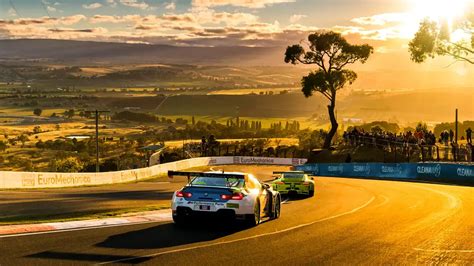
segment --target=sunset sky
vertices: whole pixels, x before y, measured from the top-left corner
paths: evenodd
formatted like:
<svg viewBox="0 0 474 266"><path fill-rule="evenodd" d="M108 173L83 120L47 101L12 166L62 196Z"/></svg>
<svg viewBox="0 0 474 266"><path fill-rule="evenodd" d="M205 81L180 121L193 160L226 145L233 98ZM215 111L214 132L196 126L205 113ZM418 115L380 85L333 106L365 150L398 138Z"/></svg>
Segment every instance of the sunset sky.
<svg viewBox="0 0 474 266"><path fill-rule="evenodd" d="M0 39L21 38L36 38L69 39L139 43L205 46L284 46L301 41L311 31L324 28L341 32L352 42L366 42L372 44L381 58L369 65L380 64L409 67L414 67L415 63L410 63L407 56L407 44L417 30L418 24L424 17L452 19L464 12L469 0L305 0L160 0L0 0ZM461 63L449 69L463 76L472 72L472 68ZM425 67L444 68L451 61L440 59ZM399 60L402 53L404 60Z"/></svg>

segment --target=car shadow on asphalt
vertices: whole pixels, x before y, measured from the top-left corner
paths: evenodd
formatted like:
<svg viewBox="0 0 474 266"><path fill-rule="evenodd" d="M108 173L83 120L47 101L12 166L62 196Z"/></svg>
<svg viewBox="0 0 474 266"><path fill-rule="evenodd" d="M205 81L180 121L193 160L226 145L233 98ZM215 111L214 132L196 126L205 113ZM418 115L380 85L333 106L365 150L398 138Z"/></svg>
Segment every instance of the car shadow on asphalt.
<svg viewBox="0 0 474 266"><path fill-rule="evenodd" d="M282 197L282 201L286 203L291 203L293 201L299 201L309 199L313 197L306 195L285 195L283 196Z"/></svg>
<svg viewBox="0 0 474 266"><path fill-rule="evenodd" d="M95 245L99 247L125 249L149 249L166 248L202 242L209 241L224 237L239 232L248 228L239 223L230 221L214 221L206 220L200 220L194 223L183 226L178 226L172 223L168 223L136 231L133 231L108 237L105 241Z"/></svg>
<svg viewBox="0 0 474 266"><path fill-rule="evenodd" d="M236 222L216 221L207 219L203 220L201 219L195 223L184 226L178 226L173 223L169 223L161 224L143 229L110 236L102 242L95 244L96 247L115 249L109 254L85 253L54 251L52 250L29 255L25 257L31 258L51 260L66 261L99 262L119 261L124 260L128 264L136 264L144 262L152 258L150 257L119 255L124 249L133 250L143 249L141 250L151 249L170 248L190 244L215 240L238 232L249 228L244 225Z"/></svg>

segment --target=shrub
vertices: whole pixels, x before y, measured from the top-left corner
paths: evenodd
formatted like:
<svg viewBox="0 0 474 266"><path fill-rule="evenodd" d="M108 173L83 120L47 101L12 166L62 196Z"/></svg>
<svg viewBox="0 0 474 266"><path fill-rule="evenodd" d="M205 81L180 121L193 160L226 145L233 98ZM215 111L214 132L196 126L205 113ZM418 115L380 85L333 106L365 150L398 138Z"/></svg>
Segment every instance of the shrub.
<svg viewBox="0 0 474 266"><path fill-rule="evenodd" d="M50 161L49 166L50 171L57 172L78 172L83 169L84 165L85 164L78 159L79 158L73 157L65 157L67 158L59 159L54 159Z"/></svg>

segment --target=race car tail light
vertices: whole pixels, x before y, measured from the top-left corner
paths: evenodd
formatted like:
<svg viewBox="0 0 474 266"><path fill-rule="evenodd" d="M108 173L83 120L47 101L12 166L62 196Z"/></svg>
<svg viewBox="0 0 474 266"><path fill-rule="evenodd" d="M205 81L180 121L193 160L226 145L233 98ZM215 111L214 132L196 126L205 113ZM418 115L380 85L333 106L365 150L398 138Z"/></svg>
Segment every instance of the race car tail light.
<svg viewBox="0 0 474 266"><path fill-rule="evenodd" d="M309 186L310 184L310 182L304 182L303 185L305 186Z"/></svg>
<svg viewBox="0 0 474 266"><path fill-rule="evenodd" d="M275 182L275 184L280 185L285 185L285 182L278 181L280 182Z"/></svg>
<svg viewBox="0 0 474 266"><path fill-rule="evenodd" d="M242 200L244 196L242 193L234 193L232 194L222 194L221 197L222 200Z"/></svg>
<svg viewBox="0 0 474 266"><path fill-rule="evenodd" d="M176 193L176 197L192 198L190 197L192 197L192 193L188 192L178 191Z"/></svg>
<svg viewBox="0 0 474 266"><path fill-rule="evenodd" d="M244 196L242 193L234 193L232 196L232 200L242 200Z"/></svg>
<svg viewBox="0 0 474 266"><path fill-rule="evenodd" d="M221 197L222 200L228 200L232 199L232 196L234 195L226 194L222 194Z"/></svg>

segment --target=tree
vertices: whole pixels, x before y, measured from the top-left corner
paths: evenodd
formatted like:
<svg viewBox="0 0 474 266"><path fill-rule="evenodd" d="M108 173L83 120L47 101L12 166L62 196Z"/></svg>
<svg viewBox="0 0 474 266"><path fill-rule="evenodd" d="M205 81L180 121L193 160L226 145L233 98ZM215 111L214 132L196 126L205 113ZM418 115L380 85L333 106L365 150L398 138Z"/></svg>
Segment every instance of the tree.
<svg viewBox="0 0 474 266"><path fill-rule="evenodd" d="M41 116L42 112L42 109L40 108L36 108L33 110L33 114L37 116Z"/></svg>
<svg viewBox="0 0 474 266"><path fill-rule="evenodd" d="M348 43L344 37L339 33L328 31L319 31L309 35L307 45L309 49L308 52L299 44L288 47L285 54L285 62L295 64L299 63L316 66L317 70L303 77L301 82L303 94L307 97L312 96L314 92L318 92L328 99L330 103L327 107L331 124L331 128L326 137L323 147L326 149L330 148L332 140L337 131L338 125L335 114L336 100L337 91L343 88L347 84L351 84L357 79L357 74L350 70L344 68L348 65L356 62L365 63L373 52L373 48L367 44L359 45L353 45Z"/></svg>
<svg viewBox="0 0 474 266"><path fill-rule="evenodd" d="M27 136L22 134L23 135L18 136L17 139L19 141L22 143L22 147L24 147L25 144L29 139Z"/></svg>
<svg viewBox="0 0 474 266"><path fill-rule="evenodd" d="M427 124L422 122L418 122L416 126L416 129L414 129L418 132L422 132L426 133L428 132L428 128Z"/></svg>
<svg viewBox="0 0 474 266"><path fill-rule="evenodd" d="M0 141L0 152L4 152L8 147L7 143L3 141Z"/></svg>
<svg viewBox="0 0 474 266"><path fill-rule="evenodd" d="M78 158L74 157L66 157L68 158L58 159L54 159L50 161L49 165L49 169L54 172L78 172L84 168L84 163L79 160Z"/></svg>
<svg viewBox="0 0 474 266"><path fill-rule="evenodd" d="M65 116L70 119L75 116L75 111L74 109L70 109L64 112L64 116Z"/></svg>
<svg viewBox="0 0 474 266"><path fill-rule="evenodd" d="M433 58L437 56L450 56L457 61L468 62L466 63L474 64L474 4L470 4L472 5L466 8L466 15L448 25L448 22L439 22L428 19L423 20L420 24L418 31L415 36L409 44L409 50L411 54L411 60L417 63L421 63L425 61L429 58ZM455 32L457 36L464 36L456 39L452 37Z"/></svg>
<svg viewBox="0 0 474 266"><path fill-rule="evenodd" d="M33 133L36 134L38 134L42 132L42 130L40 126L35 126L33 129Z"/></svg>

